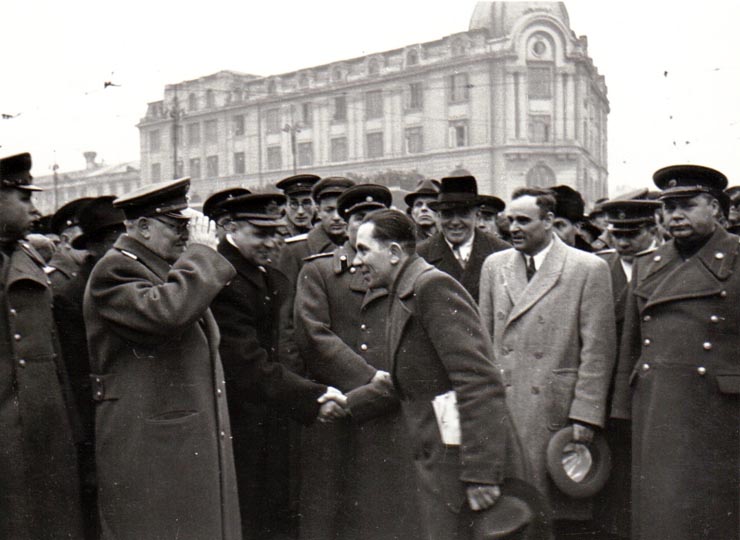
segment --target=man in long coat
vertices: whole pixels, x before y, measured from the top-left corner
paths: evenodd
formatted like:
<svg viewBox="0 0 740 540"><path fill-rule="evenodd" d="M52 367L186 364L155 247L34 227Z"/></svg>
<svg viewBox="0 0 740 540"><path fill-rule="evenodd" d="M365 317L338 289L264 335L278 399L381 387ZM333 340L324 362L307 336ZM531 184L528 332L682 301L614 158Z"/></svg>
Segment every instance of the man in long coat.
<svg viewBox="0 0 740 540"><path fill-rule="evenodd" d="M31 155L25 153L0 159L0 430L2 441L0 452L0 538L19 540L83 539L76 460L70 409L64 391L65 375L52 314L52 294L49 282L43 270L45 261L22 239L38 212L31 201L32 192L39 189L31 183Z"/></svg>
<svg viewBox="0 0 740 540"><path fill-rule="evenodd" d="M188 230L188 219L180 212L187 207L188 178L146 186L116 200L115 205L125 211L127 231L93 269L85 294L84 308L96 406L96 448L101 539L179 538L180 539L241 539L237 494L223 371L218 353L219 331L208 307L220 290L236 275L233 266L215 250L216 239L201 216Z"/></svg>
<svg viewBox="0 0 740 540"><path fill-rule="evenodd" d="M285 343L290 337L280 334L280 323L288 308L284 303L291 293L291 284L282 273L268 264L277 239L277 231L284 221L274 211L284 199L280 194L249 194L221 202L225 237L219 244L218 250L236 269L237 275L215 298L211 307L221 333L220 353L223 361L231 422L234 435L234 451L244 540L272 538L291 533L294 526L290 521L290 479L288 417L305 424L310 424L319 417L320 407L319 399L327 390L327 386L307 380L289 370L285 365L296 364L282 357L294 348Z"/></svg>
<svg viewBox="0 0 740 540"><path fill-rule="evenodd" d="M357 229L365 216L391 205L391 193L383 186L365 184L351 187L340 196L338 202L340 214L348 223L348 242L334 252L309 258L300 272L295 306L296 338L312 379L335 386L347 394L351 417L332 425L316 425L304 430L301 497L301 540L387 540L420 538L420 522L415 504L414 478L410 460L410 445L396 395L377 383L379 377L388 376L390 368L385 352L385 326L388 306L386 289L370 290L362 275L352 264Z"/></svg>
<svg viewBox="0 0 740 540"><path fill-rule="evenodd" d="M545 461L548 442L555 432L568 425L574 425L574 441L589 442L595 429L603 426L606 418L606 402L615 356L615 328L610 276L606 263L595 256L567 246L553 232L553 196L541 190L517 190L507 209L514 248L490 256L484 263L481 278L481 317L493 340L495 361L502 371L507 391L507 402L532 464L537 487L549 494L555 521L583 521L591 518L591 501L573 499L558 491L547 477ZM575 523L563 523L558 527L578 529Z"/></svg>
<svg viewBox="0 0 740 540"><path fill-rule="evenodd" d="M631 418L633 440L632 507L632 539L669 538L673 540L740 538L740 420L738 351L740 346L740 238L723 230L717 223L727 180L720 172L701 166L679 165L657 170L653 179L662 192L666 227L673 238L651 254L637 261L629 291L612 414L619 418Z"/></svg>
<svg viewBox="0 0 740 540"><path fill-rule="evenodd" d="M443 178L437 201L430 203L430 207L439 213L439 231L417 246L417 253L429 263L450 275L460 282L477 302L479 294L479 286L482 264L489 254L509 248L509 244L494 236L476 229L476 220L479 204L476 179L470 176Z"/></svg>

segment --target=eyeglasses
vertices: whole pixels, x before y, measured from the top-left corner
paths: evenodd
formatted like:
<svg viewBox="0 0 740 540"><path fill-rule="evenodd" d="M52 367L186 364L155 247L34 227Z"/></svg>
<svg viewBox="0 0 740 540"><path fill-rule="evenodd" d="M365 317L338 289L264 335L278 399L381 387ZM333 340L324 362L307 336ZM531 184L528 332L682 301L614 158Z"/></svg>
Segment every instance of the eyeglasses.
<svg viewBox="0 0 740 540"><path fill-rule="evenodd" d="M288 205L291 209L296 210L300 207L303 207L304 209L313 207L314 205L313 201L309 199L310 200L303 200L303 201L295 199L291 199L288 201Z"/></svg>
<svg viewBox="0 0 740 540"><path fill-rule="evenodd" d="M188 230L189 220L178 221L177 223L173 223L160 218L152 218L163 224L173 231L178 235L184 235Z"/></svg>

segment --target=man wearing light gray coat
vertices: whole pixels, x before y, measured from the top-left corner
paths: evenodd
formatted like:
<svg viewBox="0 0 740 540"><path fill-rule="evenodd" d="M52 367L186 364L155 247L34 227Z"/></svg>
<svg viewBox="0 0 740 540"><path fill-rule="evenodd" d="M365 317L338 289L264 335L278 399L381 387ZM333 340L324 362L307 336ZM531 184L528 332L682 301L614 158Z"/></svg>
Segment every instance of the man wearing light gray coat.
<svg viewBox="0 0 740 540"><path fill-rule="evenodd" d="M557 532L559 520L566 530L573 530L574 522L591 519L590 500L574 499L558 491L548 479L545 466L547 444L556 431L573 424L575 442L590 442L595 430L604 426L606 402L615 355L615 326L609 268L603 260L565 245L552 231L554 200L549 192L533 189L516 190L507 211L514 249L493 253L484 261L480 286L480 309L483 322L493 339L495 362L502 371L508 405L532 464L537 487L549 495Z"/></svg>

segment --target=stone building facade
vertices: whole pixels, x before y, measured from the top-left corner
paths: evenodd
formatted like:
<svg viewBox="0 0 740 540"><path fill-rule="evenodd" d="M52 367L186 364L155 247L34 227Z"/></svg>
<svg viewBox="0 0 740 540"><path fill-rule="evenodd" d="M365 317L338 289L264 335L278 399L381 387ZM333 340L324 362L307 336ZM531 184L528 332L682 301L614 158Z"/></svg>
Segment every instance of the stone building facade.
<svg viewBox="0 0 740 540"><path fill-rule="evenodd" d="M570 28L567 10L562 2L478 2L467 30L429 42L266 77L226 71L166 86L163 100L150 103L140 123L142 181L149 182L187 175L192 177L195 203L217 189L240 185L263 190L294 171L330 175L373 175L381 171L414 172L437 179L461 168L477 176L482 191L508 198L515 187L566 183L578 188L590 202L607 194L607 117L609 110L606 83L589 57L586 36L577 37Z"/></svg>

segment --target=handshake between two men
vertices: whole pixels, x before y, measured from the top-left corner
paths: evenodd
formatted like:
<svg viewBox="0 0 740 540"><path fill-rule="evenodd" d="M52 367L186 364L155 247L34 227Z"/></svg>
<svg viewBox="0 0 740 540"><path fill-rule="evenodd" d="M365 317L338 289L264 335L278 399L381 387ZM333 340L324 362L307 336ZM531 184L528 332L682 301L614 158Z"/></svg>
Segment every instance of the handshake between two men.
<svg viewBox="0 0 740 540"><path fill-rule="evenodd" d="M316 400L321 404L317 420L322 423L330 423L335 422L352 414L348 401L348 397L335 387L328 386L326 392ZM377 386L383 388L389 392L393 392L393 385L391 377L388 372L381 370L377 370L374 376L368 384Z"/></svg>

